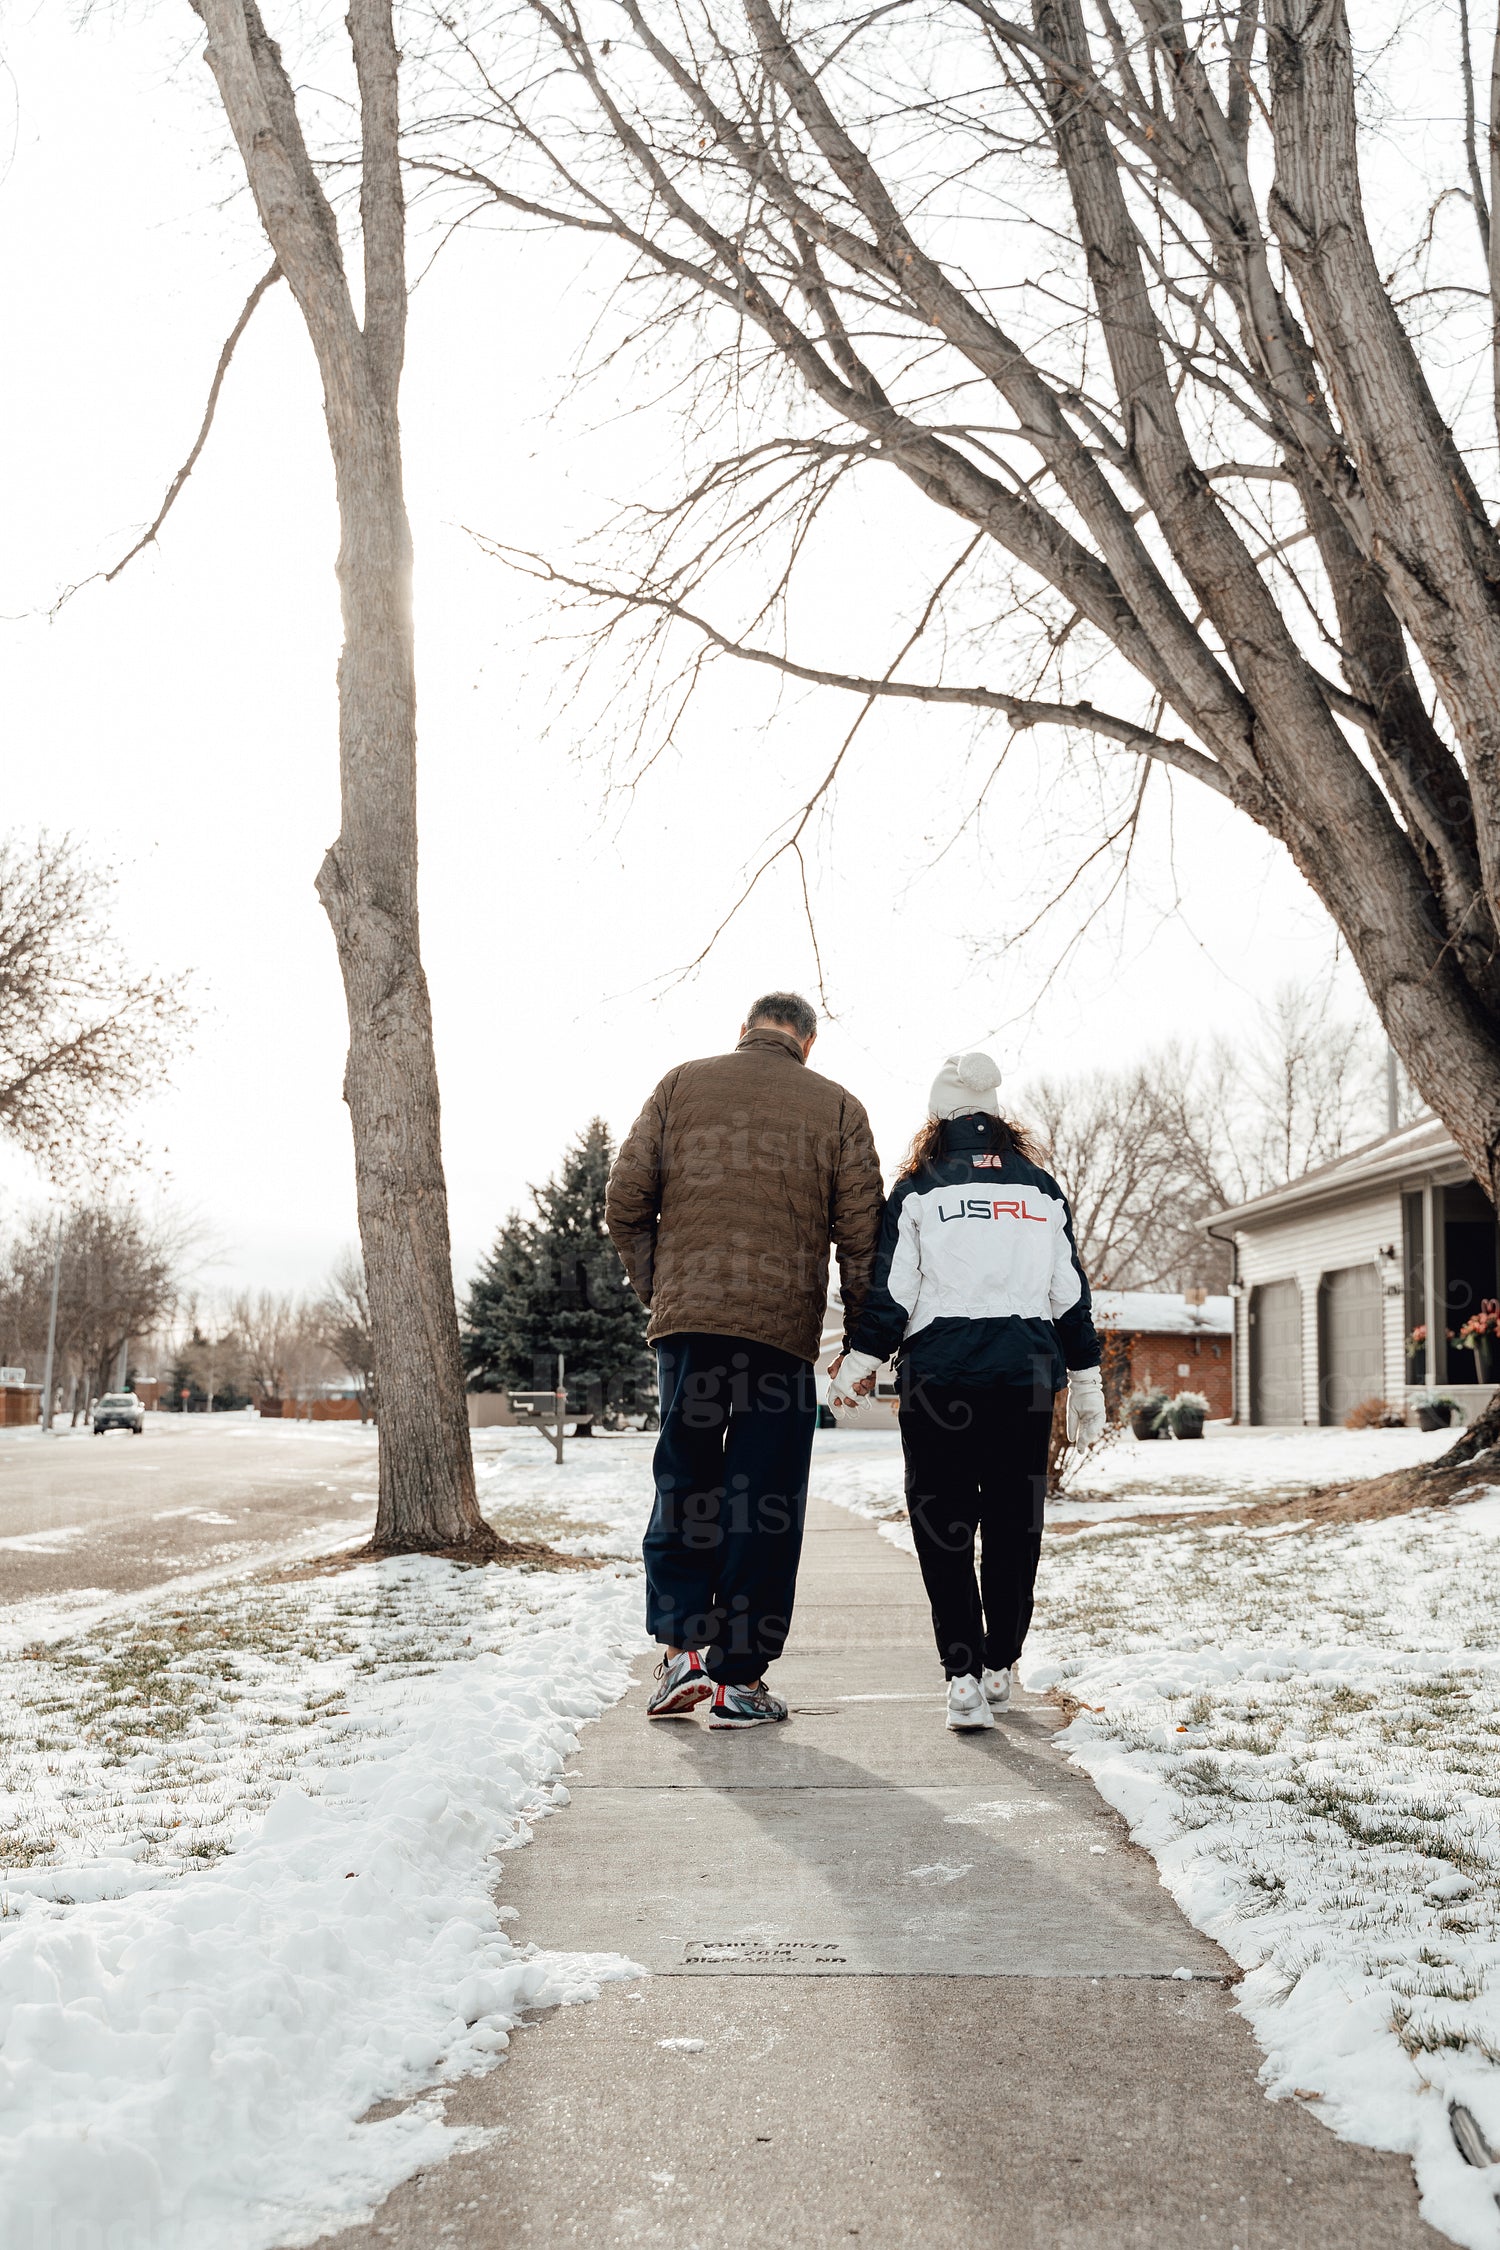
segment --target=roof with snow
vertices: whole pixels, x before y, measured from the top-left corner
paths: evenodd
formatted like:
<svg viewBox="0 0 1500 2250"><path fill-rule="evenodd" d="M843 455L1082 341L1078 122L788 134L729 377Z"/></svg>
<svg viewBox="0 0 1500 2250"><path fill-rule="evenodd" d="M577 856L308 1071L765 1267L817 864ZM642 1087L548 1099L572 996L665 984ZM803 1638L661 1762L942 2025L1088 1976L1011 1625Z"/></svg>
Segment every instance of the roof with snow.
<svg viewBox="0 0 1500 2250"><path fill-rule="evenodd" d="M1096 1325L1113 1331L1140 1334L1231 1334L1233 1327L1232 1300L1228 1295L1210 1295L1200 1305L1189 1302L1182 1294L1101 1289L1093 1293L1093 1314Z"/></svg>
<svg viewBox="0 0 1500 2250"><path fill-rule="evenodd" d="M1279 1218L1302 1206L1348 1198L1362 1191L1385 1188L1409 1176L1415 1179L1431 1176L1450 1181L1471 1176L1448 1128L1436 1116L1428 1115L1258 1197L1212 1213L1199 1224L1209 1230L1229 1223L1242 1228Z"/></svg>

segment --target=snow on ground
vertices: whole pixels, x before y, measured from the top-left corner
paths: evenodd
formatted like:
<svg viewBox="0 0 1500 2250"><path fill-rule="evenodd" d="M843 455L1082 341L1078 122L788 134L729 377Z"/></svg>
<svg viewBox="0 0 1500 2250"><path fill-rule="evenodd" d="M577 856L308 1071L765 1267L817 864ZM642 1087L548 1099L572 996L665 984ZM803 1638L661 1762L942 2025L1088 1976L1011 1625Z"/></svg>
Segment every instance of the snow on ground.
<svg viewBox="0 0 1500 2250"><path fill-rule="evenodd" d="M1210 1422L1201 1441L1139 1440L1121 1430L1083 1459L1069 1478L1065 1495L1049 1507L1049 1518L1058 1522L1109 1521L1142 1514L1203 1512L1243 1500L1266 1501L1292 1496L1318 1485L1387 1473L1434 1459L1455 1441L1455 1431L1424 1432L1414 1429L1351 1431L1340 1428L1259 1428Z"/></svg>
<svg viewBox="0 0 1500 2250"><path fill-rule="evenodd" d="M1248 1429L1221 1422L1208 1424L1203 1440L1136 1440L1126 1432L1114 1432L1075 1467L1063 1495L1047 1505L1049 1523L1117 1523L1142 1515L1206 1512L1244 1501L1262 1502L1293 1496L1321 1485L1385 1473L1434 1459L1454 1441L1453 1431L1381 1430L1352 1432L1333 1428ZM905 1510L899 1436L893 1429L821 1432L817 1441L815 1490L899 1535Z"/></svg>
<svg viewBox="0 0 1500 2250"><path fill-rule="evenodd" d="M1415 1461L1449 1443L1449 1433L1228 1430L1195 1445L1116 1441L1085 1464L1085 1484L1118 1500L1062 1502L1048 1521L1088 1526L1046 1540L1022 1679L1031 1690L1061 1689L1083 1706L1061 1741L1147 1847L1181 1908L1247 1971L1236 1996L1266 2055L1262 2076L1271 2098L1299 2098L1343 2137L1412 2156L1427 2221L1472 2250L1500 2246L1499 2173L1467 2167L1453 2142L1449 2105L1463 2104L1500 2151L1500 1654L1494 1625L1500 1585L1500 1496L1363 1524L1253 1528L1193 1521L1181 1505L1264 1499ZM862 1459L850 1432L835 1471L814 1483L906 1545L895 1444L872 1433ZM1131 1520L1174 1497L1184 1520L1164 1526Z"/></svg>
<svg viewBox="0 0 1500 2250"><path fill-rule="evenodd" d="M1307 2099L1341 2135L1413 2156L1426 2219L1464 2245L1500 2245L1499 2176L1467 2168L1453 2143L1448 2106L1462 2102L1500 2148L1500 1661L1493 1624L1500 1577L1500 1495L1364 1524L1260 1534L1231 1526L1133 1527L1048 1541L1022 1677L1031 1689L1060 1686L1085 1707L1061 1739L1156 1860L1181 1907L1247 1971L1238 1999L1264 2049L1267 2092Z"/></svg>
<svg viewBox="0 0 1500 2250"><path fill-rule="evenodd" d="M179 1583L62 1639L0 1654L0 2240L19 2241L29 2217L49 2213L56 2240L107 2240L114 2250L256 2250L302 2242L369 2212L397 2181L460 2146L430 2088L497 2061L522 2011L594 1996L602 1979L636 1973L623 1958L518 1951L506 1935L501 1854L568 1793L563 1777L581 1726L619 1697L642 1639L637 1545L648 1493L649 1441L578 1442L561 1471L532 1432L479 1436L481 1503L499 1528L601 1559L601 1567L552 1573L403 1559L288 1582L259 1576L187 1591ZM358 2121L383 2100L408 2104L380 2122Z"/></svg>
<svg viewBox="0 0 1500 2250"><path fill-rule="evenodd" d="M893 1420L891 1429L819 1431L813 1455L811 1491L818 1498L841 1505L865 1519L879 1523L905 1514L903 1466L899 1437Z"/></svg>
<svg viewBox="0 0 1500 2250"><path fill-rule="evenodd" d="M272 2250L359 2216L403 2178L461 2144L442 2119L441 2082L494 2063L523 2010L589 1996L626 1961L516 1950L505 1933L503 1856L565 1792L578 1728L617 1698L640 1640L637 1542L649 1500L649 1439L572 1441L562 1470L535 1432L479 1434L482 1504L500 1527L599 1562L580 1572L472 1571L411 1559L287 1581L262 1574L166 1588L19 1648L0 1631L0 2236L21 2241L20 2214L49 2208L58 2239L108 2239L116 2250ZM1442 1450L1417 1434L1218 1430L1200 1445L1116 1443L1093 1456L1046 1545L1026 1684L1060 1685L1083 1706L1066 1745L1151 1851L1184 1910L1248 1970L1238 1996L1265 2050L1267 2091L1308 2101L1338 2132L1414 2155L1428 2219L1464 2244L1500 2246L1492 2175L1466 2169L1452 2144L1447 2104L1460 2099L1500 2147L1500 1668L1492 1624L1500 1555L1500 1499L1370 1524L1260 1531L1193 1520L1192 1509L1295 1491ZM901 1463L895 1430L819 1434L813 1488L903 1537Z"/></svg>

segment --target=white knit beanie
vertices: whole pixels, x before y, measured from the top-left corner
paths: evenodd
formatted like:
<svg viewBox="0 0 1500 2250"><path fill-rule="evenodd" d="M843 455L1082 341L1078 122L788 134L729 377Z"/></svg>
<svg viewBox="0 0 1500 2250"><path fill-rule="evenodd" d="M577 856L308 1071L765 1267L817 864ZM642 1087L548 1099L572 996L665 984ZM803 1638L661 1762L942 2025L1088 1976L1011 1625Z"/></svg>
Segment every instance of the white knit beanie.
<svg viewBox="0 0 1500 2250"><path fill-rule="evenodd" d="M999 1117L998 1089L1002 1074L992 1058L979 1050L949 1056L932 1084L929 1099L929 1116L938 1119L947 1119L974 1111Z"/></svg>

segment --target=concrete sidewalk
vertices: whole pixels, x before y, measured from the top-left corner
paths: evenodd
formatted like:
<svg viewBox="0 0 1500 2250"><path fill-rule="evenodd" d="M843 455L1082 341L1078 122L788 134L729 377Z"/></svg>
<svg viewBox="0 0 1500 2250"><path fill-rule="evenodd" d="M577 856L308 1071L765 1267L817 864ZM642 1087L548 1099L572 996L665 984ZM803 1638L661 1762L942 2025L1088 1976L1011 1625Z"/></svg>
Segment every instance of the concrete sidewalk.
<svg viewBox="0 0 1500 2250"><path fill-rule="evenodd" d="M551 1948L621 1951L656 1973L519 2035L505 2066L448 2097L448 2120L489 2129L486 2144L397 2190L371 2224L334 2237L340 2249L669 2244L687 2250L861 2243L943 2250L956 2241L1015 2249L1406 2250L1443 2241L1420 2222L1408 2164L1338 2142L1296 2103L1268 2103L1257 2084L1258 2052L1232 2001L1232 1964L1187 1924L1114 1815L1050 1745L1057 1715L1043 1703L1017 1709L990 1734L949 1735L917 1568L857 1518L813 1503L791 1650L774 1677L795 1712L788 1727L713 1735L699 1721L646 1724L644 1682L585 1739L572 1808L504 1864L503 1896L520 1910L517 1936Z"/></svg>

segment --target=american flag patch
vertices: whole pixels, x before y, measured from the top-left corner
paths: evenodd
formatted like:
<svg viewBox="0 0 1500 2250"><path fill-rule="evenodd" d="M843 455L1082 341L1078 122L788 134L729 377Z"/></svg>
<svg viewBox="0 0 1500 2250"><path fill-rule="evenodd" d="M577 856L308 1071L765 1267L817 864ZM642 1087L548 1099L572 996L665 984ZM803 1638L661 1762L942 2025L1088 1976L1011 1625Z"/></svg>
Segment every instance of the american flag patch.
<svg viewBox="0 0 1500 2250"><path fill-rule="evenodd" d="M981 1153L973 1155L972 1162L974 1168L1003 1169L1004 1157L994 1153Z"/></svg>

